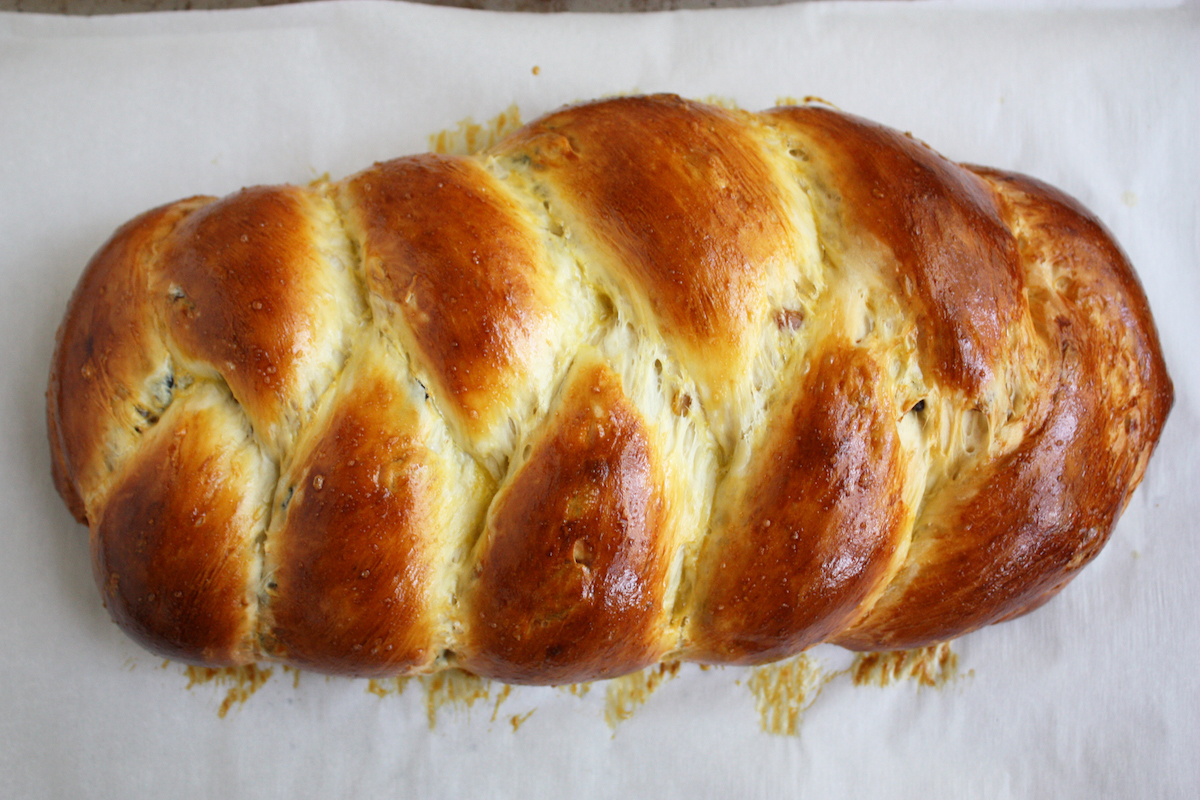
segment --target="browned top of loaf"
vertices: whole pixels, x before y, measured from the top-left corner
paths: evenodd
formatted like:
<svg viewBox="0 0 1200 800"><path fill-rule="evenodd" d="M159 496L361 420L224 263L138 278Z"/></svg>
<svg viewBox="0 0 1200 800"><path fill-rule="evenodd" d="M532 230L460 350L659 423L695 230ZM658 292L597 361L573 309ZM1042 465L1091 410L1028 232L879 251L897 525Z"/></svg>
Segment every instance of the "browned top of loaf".
<svg viewBox="0 0 1200 800"><path fill-rule="evenodd" d="M1058 591L1103 545L1142 476L1173 399L1146 299L1124 255L1096 219L1062 193L1026 177L953 164L910 137L826 107L804 106L752 114L656 95L571 107L536 121L477 157L421 155L378 164L340 183L250 188L223 199L194 198L151 211L122 227L91 261L66 312L51 372L47 411L56 485L77 519L89 525L97 580L112 617L144 646L178 659L216 665L267 659L325 672L361 675L415 674L455 666L511 682L566 683L618 675L672 657L711 663L755 663L785 657L823 640L869 650L938 642L1033 609Z"/></svg>

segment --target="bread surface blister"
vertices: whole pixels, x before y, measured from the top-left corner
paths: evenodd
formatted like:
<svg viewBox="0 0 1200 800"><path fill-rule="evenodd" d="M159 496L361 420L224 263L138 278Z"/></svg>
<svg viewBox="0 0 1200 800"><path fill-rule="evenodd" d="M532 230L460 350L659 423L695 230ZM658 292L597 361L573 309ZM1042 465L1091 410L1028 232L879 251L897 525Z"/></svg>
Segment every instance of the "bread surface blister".
<svg viewBox="0 0 1200 800"><path fill-rule="evenodd" d="M55 482L76 518L89 526L95 578L112 618L141 645L173 659L215 667L271 660L307 670L359 676L413 675L454 667L511 683L566 684L619 676L666 659L749 665L785 658L823 641L865 651L923 647L1029 611L1049 599L1101 549L1142 476L1173 399L1147 302L1128 261L1098 221L1069 197L1029 177L949 162L915 139L819 104L751 114L662 95L605 100L552 112L475 156L421 155L378 164L343 181L246 189L223 199L197 197L154 209L120 228L87 266L61 325L47 399Z"/></svg>

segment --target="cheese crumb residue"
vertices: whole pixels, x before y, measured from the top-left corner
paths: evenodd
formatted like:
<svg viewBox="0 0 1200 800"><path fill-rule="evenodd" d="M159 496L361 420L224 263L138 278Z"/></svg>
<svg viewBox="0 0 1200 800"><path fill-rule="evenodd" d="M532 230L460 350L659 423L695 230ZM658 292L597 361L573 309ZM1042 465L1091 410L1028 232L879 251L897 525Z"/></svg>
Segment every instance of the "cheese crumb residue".
<svg viewBox="0 0 1200 800"><path fill-rule="evenodd" d="M747 684L754 696L762 731L778 735L798 736L804 713L814 702L825 686L832 681L848 677L855 686L872 685L884 687L904 681L916 681L921 687L941 688L958 677L958 659L947 643L927 647L894 652L858 654L849 668L836 671L824 672L817 660L805 653L786 661L766 665L752 669Z"/></svg>
<svg viewBox="0 0 1200 800"><path fill-rule="evenodd" d="M667 662L620 677L609 680L606 687L605 710L605 720L611 728L615 729L618 724L630 718L665 681L676 676L680 667L680 662Z"/></svg>
<svg viewBox="0 0 1200 800"><path fill-rule="evenodd" d="M229 686L228 691L218 710L218 716L223 719L234 704L243 704L260 688L269 680L273 673L273 669L260 667L254 664L236 667L214 668L187 666L184 673L188 678L187 690L199 685L212 683L219 688Z"/></svg>
<svg viewBox="0 0 1200 800"><path fill-rule="evenodd" d="M799 736L805 710L811 707L827 683L846 676L857 686L872 685L884 687L910 680L922 687L941 688L959 677L957 656L946 643L913 650L858 654L849 668L826 672L815 658L804 653L791 659L750 669L746 684L753 696L762 732L775 735ZM491 723L500 719L500 707L513 693L514 686L483 679L460 670L449 670L426 676L371 679L366 682L366 691L381 698L401 695L414 679L423 688L429 728L434 730L439 712L446 707L469 710L477 701L492 701ZM664 682L677 676L682 664L674 660L605 682L604 718L611 730L632 717ZM188 679L187 690L208 683L227 690L217 713L223 719L235 704L242 705L273 677L274 668L251 665L222 668L186 666L183 673ZM587 696L595 683L562 685L556 689L581 699ZM515 733L536 708L505 717ZM283 673L292 673L292 688L298 688L301 670L283 665ZM163 669L173 662L163 661Z"/></svg>
<svg viewBox="0 0 1200 800"><path fill-rule="evenodd" d="M562 685L557 687L559 690L578 698L583 698L588 694L592 686L592 683L576 683L572 684Z"/></svg>
<svg viewBox="0 0 1200 800"><path fill-rule="evenodd" d="M513 687L508 684L502 684L502 687L496 698L491 719L494 722L497 718L500 706L510 695ZM517 729L514 725L514 731Z"/></svg>
<svg viewBox="0 0 1200 800"><path fill-rule="evenodd" d="M956 654L951 651L947 642L911 650L880 653L866 653L858 655L850 669L855 686L871 684L883 687L904 680L916 681L922 686L940 688L957 677L958 658Z"/></svg>
<svg viewBox="0 0 1200 800"><path fill-rule="evenodd" d="M824 675L818 663L807 655L802 654L789 660L753 668L747 683L754 697L762 732L779 735L798 736L803 713L816 699L825 683L834 678L837 674Z"/></svg>
<svg viewBox="0 0 1200 800"><path fill-rule="evenodd" d="M726 110L733 111L739 111L740 107L736 100L726 97L714 95L710 95L701 99L701 102L720 107Z"/></svg>
<svg viewBox="0 0 1200 800"><path fill-rule="evenodd" d="M533 714L536 709L532 709L523 715L514 715L509 719L514 733L518 731L519 727Z"/></svg>
<svg viewBox="0 0 1200 800"><path fill-rule="evenodd" d="M407 677L394 677L390 678L369 679L366 691L379 697L382 698L392 695L398 695L402 694L411 678Z"/></svg>
<svg viewBox="0 0 1200 800"><path fill-rule="evenodd" d="M431 730L435 728L438 712L447 705L470 708L479 700L488 700L493 682L457 669L450 669L427 676L418 678L426 693L426 707L429 726Z"/></svg>
<svg viewBox="0 0 1200 800"><path fill-rule="evenodd" d="M469 118L460 122L455 130L447 129L430 136L429 141L430 150L435 153L451 155L474 155L490 147L505 136L521 127L522 123L518 107L514 104L481 126Z"/></svg>

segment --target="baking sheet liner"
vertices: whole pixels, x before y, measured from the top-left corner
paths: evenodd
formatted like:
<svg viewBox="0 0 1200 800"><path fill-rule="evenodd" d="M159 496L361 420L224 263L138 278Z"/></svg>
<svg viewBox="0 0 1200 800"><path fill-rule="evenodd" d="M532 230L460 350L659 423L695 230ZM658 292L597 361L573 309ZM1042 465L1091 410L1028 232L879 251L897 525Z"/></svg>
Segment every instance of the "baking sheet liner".
<svg viewBox="0 0 1200 800"><path fill-rule="evenodd" d="M3 409L0 502L6 521L0 571L0 795L8 797L317 796L625 797L794 796L996 797L1195 796L1200 777L1194 753L1200 715L1196 520L1200 518L1200 424L1198 151L1200 16L1196 3L1125 7L1007 8L985 3L809 3L773 8L632 15L511 15L393 3L353 2L89 19L0 14L0 251ZM588 687L510 689L457 676L397 683L331 679L283 670L215 677L167 663L140 650L109 622L92 582L86 537L52 490L43 395L55 330L84 263L115 227L149 207L192 194L226 194L243 186L345 176L376 161L431 148L430 136L517 110L527 120L571 101L634 91L668 91L760 108L810 94L915 135L949 157L1029 173L1076 195L1114 231L1138 269L1157 319L1178 397L1158 452L1106 551L1052 603L1026 618L972 634L925 659L865 667L832 646L768 671L682 666Z"/></svg>

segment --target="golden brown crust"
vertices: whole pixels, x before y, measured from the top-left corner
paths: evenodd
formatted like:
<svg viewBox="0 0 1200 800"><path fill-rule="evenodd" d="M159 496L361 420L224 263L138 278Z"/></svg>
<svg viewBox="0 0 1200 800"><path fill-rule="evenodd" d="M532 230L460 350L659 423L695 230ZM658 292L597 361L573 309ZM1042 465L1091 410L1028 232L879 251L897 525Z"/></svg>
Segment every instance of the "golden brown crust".
<svg viewBox="0 0 1200 800"><path fill-rule="evenodd" d="M786 657L835 635L858 616L861 605L888 575L893 556L901 545L912 517L904 502L902 458L894 406L880 391L881 372L868 353L843 345L824 355L796 385L790 401L771 422L754 467L733 489L738 499L722 508L698 568L707 579L695 587L699 602L687 657L701 662L758 663Z"/></svg>
<svg viewBox="0 0 1200 800"><path fill-rule="evenodd" d="M169 328L181 351L188 357L212 363L241 404L253 411L285 400L295 359L305 346L307 319L295 302L297 277L308 271L313 249L298 189L261 187L242 191L194 212L170 235L161 258L157 294L170 299Z"/></svg>
<svg viewBox="0 0 1200 800"><path fill-rule="evenodd" d="M253 601L251 552L258 505L246 490L259 466L257 449L243 441L230 441L223 428L238 412L232 404L193 392L184 400L176 401L116 482L93 526L92 550L97 581L113 619L144 646L162 655L199 664L226 666L254 661L250 609Z"/></svg>
<svg viewBox="0 0 1200 800"><path fill-rule="evenodd" d="M380 163L354 177L345 187L346 204L360 234L367 286L385 302L376 313L401 318L401 340L431 377L450 408L476 436L494 425L522 384L523 377L554 343L549 327L552 315L536 272L544 258L541 241L518 206L479 164L467 158L427 155Z"/></svg>
<svg viewBox="0 0 1200 800"><path fill-rule="evenodd" d="M321 224L335 217L332 203L314 192L296 187L253 187L216 201L192 213L165 239L150 292L162 306L168 334L186 368L224 381L271 449L281 450L309 403L300 399L313 390L314 374L330 372L342 333L339 325L329 324L330 310L354 304L336 299L339 280L322 240Z"/></svg>
<svg viewBox="0 0 1200 800"><path fill-rule="evenodd" d="M531 445L531 453L493 505L475 570L478 575L465 598L470 634L460 655L461 664L477 674L517 683L570 683L623 674L655 663L663 654L658 624L663 611L668 556L659 547L665 525L661 469L644 421L625 397L617 377L604 365L593 363L575 370L561 405L549 419L545 436Z"/></svg>
<svg viewBox="0 0 1200 800"><path fill-rule="evenodd" d="M1099 222L1063 194L1023 176L952 164L912 138L825 107L785 108L754 116L665 96L604 101L549 114L478 157L417 156L377 165L340 184L247 189L222 200L199 198L159 208L122 227L88 265L60 330L46 398L54 481L75 517L91 526L96 576L112 618L150 649L197 663L234 664L264 657L323 672L363 675L414 674L456 665L509 682L563 683L615 676L668 657L747 664L785 657L823 640L865 650L923 646L1026 612L1053 596L1103 545L1144 473L1173 399L1147 302L1125 257Z"/></svg>
<svg viewBox="0 0 1200 800"><path fill-rule="evenodd" d="M268 591L271 623L264 636L270 655L295 666L326 672L377 675L404 673L428 667L436 656L431 607L433 561L426 535L435 518L432 507L440 501L435 484L437 465L416 435L420 426L406 393L381 371L371 371L353 385L330 412L332 417L314 443L303 450L288 479L279 514L285 521L268 539Z"/></svg>
<svg viewBox="0 0 1200 800"><path fill-rule="evenodd" d="M864 621L835 640L846 646L870 649L903 649L957 636L993 622L1014 617L1044 603L1100 551L1141 477L1170 407L1173 395L1145 298L1126 259L1097 221L1060 193L1023 176L984 171L1003 195L1021 240L1023 261L1031 272L1049 263L1055 296L1036 309L1054 361L1045 409L1017 449L927 496L907 565Z"/></svg>
<svg viewBox="0 0 1200 800"><path fill-rule="evenodd" d="M765 295L775 272L784 270L794 257L795 239L785 182L763 149L748 119L726 110L664 95L582 105L552 114L526 127L497 148L502 155L527 161L537 178L552 188L553 201L600 254L593 268L612 271L623 289L639 299L664 335L719 397L745 374L757 329L767 312Z"/></svg>
<svg viewBox="0 0 1200 800"><path fill-rule="evenodd" d="M923 369L942 382L958 388L971 397L978 397L992 378L1007 342L1006 332L1021 312L1023 287L1014 238L1002 220L993 194L977 176L945 159L917 141L882 126L821 106L777 109L769 114L810 141L836 182L845 228L871 234L890 250L893 258L883 266L910 304L917 326Z"/></svg>
<svg viewBox="0 0 1200 800"><path fill-rule="evenodd" d="M115 469L109 438L150 424L166 405L144 395L140 385L146 376L159 370L168 357L150 300L150 265L161 241L186 213L207 200L203 198L155 208L122 226L88 264L71 299L58 335L46 399L56 484L77 519L88 522L88 496L100 490L107 474Z"/></svg>

